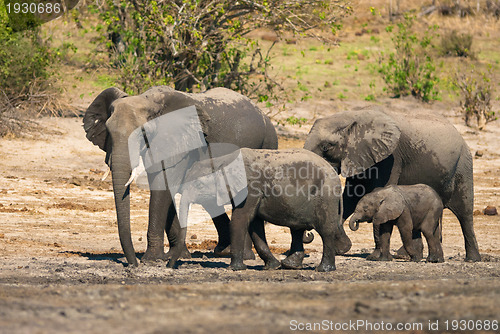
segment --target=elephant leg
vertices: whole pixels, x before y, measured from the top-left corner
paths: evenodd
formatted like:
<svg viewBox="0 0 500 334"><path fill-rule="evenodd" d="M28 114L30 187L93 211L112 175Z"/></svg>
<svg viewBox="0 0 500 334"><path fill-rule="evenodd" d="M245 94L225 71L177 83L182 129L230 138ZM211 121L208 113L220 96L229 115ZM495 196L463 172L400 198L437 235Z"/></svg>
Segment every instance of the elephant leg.
<svg viewBox="0 0 500 334"><path fill-rule="evenodd" d="M168 259L166 254L164 252L164 239L165 223L170 210L168 205L164 204L172 201L169 192L164 190L153 190L150 192L149 215L149 219L147 235L147 249L141 260L144 262L162 260L166 261Z"/></svg>
<svg viewBox="0 0 500 334"><path fill-rule="evenodd" d="M226 213L215 217L214 216L213 221L215 226L218 234L218 243L214 250L214 255L220 257L230 256L230 230L229 226L230 220ZM252 249L252 240L249 234L245 240L244 260L255 260L255 255Z"/></svg>
<svg viewBox="0 0 500 334"><path fill-rule="evenodd" d="M222 256L229 255L230 237L230 231L229 224L230 220L226 213L212 218L218 234L218 242L214 250L215 256Z"/></svg>
<svg viewBox="0 0 500 334"><path fill-rule="evenodd" d="M268 245L265 234L264 222L260 217L256 217L250 224L249 232L258 254L265 263L264 269L269 270L275 269L279 267L280 263L274 256L271 252Z"/></svg>
<svg viewBox="0 0 500 334"><path fill-rule="evenodd" d="M171 247L169 251L170 257L170 258L167 265L168 268L174 268L178 259L182 257L183 254L187 251L188 255L189 253L189 259L191 256L185 244L187 229L187 227L183 227L185 228L180 228L180 230L178 234L179 240L185 242L179 242L178 245L182 245L179 247ZM183 244L184 247L182 247Z"/></svg>
<svg viewBox="0 0 500 334"><path fill-rule="evenodd" d="M172 204L168 214L165 229L169 243L169 250L166 255L168 260L174 254L180 253L179 258L187 259L191 259L191 254L187 248L186 243L186 238L187 228L181 228L177 215L175 213L175 208Z"/></svg>
<svg viewBox="0 0 500 334"><path fill-rule="evenodd" d="M320 263L316 269L316 271L321 272L327 272L336 270L335 261L335 253L336 255L335 246L335 237L334 228L333 224L329 224L325 222L321 222L315 229L321 237L323 245L323 251L322 258Z"/></svg>
<svg viewBox="0 0 500 334"><path fill-rule="evenodd" d="M374 261L378 260L381 256L382 255L380 242L381 236L380 225L373 225L373 235L375 244L375 248L373 252L371 254L367 256L367 260Z"/></svg>
<svg viewBox="0 0 500 334"><path fill-rule="evenodd" d="M414 236L416 234L420 235L420 232L416 233L413 228L413 222L410 214L406 209L398 219L397 225L403 244L403 246L412 261L419 262L423 259L419 249L418 242L415 241Z"/></svg>
<svg viewBox="0 0 500 334"><path fill-rule="evenodd" d="M389 222L390 223L381 224L380 227L380 239L381 257L377 260L384 261L392 261L392 256L390 253L390 240L394 224Z"/></svg>
<svg viewBox="0 0 500 334"><path fill-rule="evenodd" d="M234 270L245 270L247 265L243 264L245 244L245 239L247 239L250 223L255 218L258 207L260 203L260 199L249 195L245 201L245 202L234 208L232 215L230 226L231 240L231 260L230 267Z"/></svg>
<svg viewBox="0 0 500 334"><path fill-rule="evenodd" d="M413 242L413 246L416 252L419 254L420 258L423 258L423 242L421 232L420 230L413 230L412 234ZM410 257L403 244L397 251L394 257L394 258L399 259L408 259L412 258Z"/></svg>
<svg viewBox="0 0 500 334"><path fill-rule="evenodd" d="M303 244L303 238L305 229L291 229L291 236L292 238L291 247L287 257L281 262L283 268L288 269L302 269L302 264L305 254Z"/></svg>
<svg viewBox="0 0 500 334"><path fill-rule="evenodd" d="M394 223L388 222L383 224L379 225L379 242L380 248L378 251L379 256L373 258L372 255L376 254L376 249L366 260L377 261L392 261L392 256L390 253L390 239L392 232Z"/></svg>
<svg viewBox="0 0 500 334"><path fill-rule="evenodd" d="M427 262L431 262L436 263L444 262L444 257L441 242L441 236L440 225L439 221L441 216L441 212L433 213L429 212L426 216L422 224L422 232L427 240L428 248L428 253Z"/></svg>
<svg viewBox="0 0 500 334"><path fill-rule="evenodd" d="M477 242L473 226L473 204L474 198L473 189L472 170L468 173L464 173L461 171L465 169L463 161L465 159L464 154L462 154L457 167L457 173L467 174L460 177L455 176L456 183L455 186L455 190L446 206L455 214L460 223L464 237L466 253L465 261L472 262L476 262L481 261L481 257L479 251ZM462 180L468 180L467 184ZM472 169L469 166L468 169Z"/></svg>

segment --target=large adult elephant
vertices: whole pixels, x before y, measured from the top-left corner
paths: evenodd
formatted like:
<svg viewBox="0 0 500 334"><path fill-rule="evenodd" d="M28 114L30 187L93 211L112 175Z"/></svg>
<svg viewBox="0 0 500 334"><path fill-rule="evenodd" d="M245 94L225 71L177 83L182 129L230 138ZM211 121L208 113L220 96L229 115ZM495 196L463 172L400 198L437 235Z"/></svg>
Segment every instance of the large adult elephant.
<svg viewBox="0 0 500 334"><path fill-rule="evenodd" d="M304 147L325 158L346 178L346 184L343 192L344 220L354 212L356 205L362 196L377 187L383 187L389 184L411 185L421 183L431 186L440 196L445 207L450 209L456 216L460 222L465 241L466 261L481 261L473 226L473 162L468 146L453 125L442 117L430 114L419 114L411 117L405 114L389 113L379 110L365 109L341 112L325 118L319 119L315 122L307 138ZM368 257L373 260L380 259L379 229L374 227L375 251Z"/></svg>
<svg viewBox="0 0 500 334"><path fill-rule="evenodd" d="M226 88L216 88L203 93L195 94L184 93L165 86L159 86L150 89L138 96L129 96L117 88L107 88L88 107L83 120L87 138L106 152L106 163L111 167L120 241L129 265L138 265L131 238L130 223L130 203L128 182L133 168L138 167L131 165L128 143L129 137L135 130L151 120L186 107L195 106L206 143L230 143L240 147L276 149L278 145L275 129L269 119L247 98ZM180 235L181 230L169 189L151 189L150 193L149 218L147 237L147 249L142 260L165 260L169 257L164 252L164 230L167 234L171 252L178 255L184 251L186 246ZM213 219L219 235L219 240L216 250L221 251L230 244L229 220L226 214ZM162 172L152 174L148 173L148 179L154 183L156 178L162 177ZM183 145L181 137L178 144Z"/></svg>

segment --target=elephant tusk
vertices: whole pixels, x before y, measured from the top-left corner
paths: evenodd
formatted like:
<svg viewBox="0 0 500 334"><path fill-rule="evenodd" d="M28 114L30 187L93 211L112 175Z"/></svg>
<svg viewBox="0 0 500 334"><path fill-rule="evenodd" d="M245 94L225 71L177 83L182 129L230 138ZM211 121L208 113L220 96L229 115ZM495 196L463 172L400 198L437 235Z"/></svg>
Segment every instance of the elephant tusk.
<svg viewBox="0 0 500 334"><path fill-rule="evenodd" d="M135 167L132 171L131 175L129 179L125 185L125 187L129 186L137 177L137 171L138 167Z"/></svg>
<svg viewBox="0 0 500 334"><path fill-rule="evenodd" d="M145 170L144 164L142 158L143 157L139 157L139 163L132 171L131 175L129 179L125 185L125 187L129 186L134 180L135 182L139 175L146 171Z"/></svg>
<svg viewBox="0 0 500 334"><path fill-rule="evenodd" d="M108 169L107 170L101 179L101 181L105 181L109 175L111 170L108 166Z"/></svg>

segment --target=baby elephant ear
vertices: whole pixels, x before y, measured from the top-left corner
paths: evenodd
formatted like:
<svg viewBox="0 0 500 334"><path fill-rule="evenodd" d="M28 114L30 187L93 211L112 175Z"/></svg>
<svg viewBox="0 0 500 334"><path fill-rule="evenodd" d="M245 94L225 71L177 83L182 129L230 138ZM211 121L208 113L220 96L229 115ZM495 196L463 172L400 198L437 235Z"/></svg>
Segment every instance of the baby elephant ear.
<svg viewBox="0 0 500 334"><path fill-rule="evenodd" d="M87 139L95 145L99 146L102 150L106 151L107 128L105 123L111 114L110 107L114 100L124 97L128 95L117 88L113 87L105 90L100 94L96 98L88 108L84 116L83 121Z"/></svg>
<svg viewBox="0 0 500 334"><path fill-rule="evenodd" d="M353 118L353 122L345 128L343 135L347 137L346 157L341 162L342 177L350 177L360 173L386 158L394 151L398 144L401 132L394 119L381 111L367 110L348 111L349 117Z"/></svg>
<svg viewBox="0 0 500 334"><path fill-rule="evenodd" d="M382 224L388 221L396 219L400 217L405 207L405 203L403 197L395 188L391 187L383 190L380 194L383 198L377 211L373 218L373 224Z"/></svg>

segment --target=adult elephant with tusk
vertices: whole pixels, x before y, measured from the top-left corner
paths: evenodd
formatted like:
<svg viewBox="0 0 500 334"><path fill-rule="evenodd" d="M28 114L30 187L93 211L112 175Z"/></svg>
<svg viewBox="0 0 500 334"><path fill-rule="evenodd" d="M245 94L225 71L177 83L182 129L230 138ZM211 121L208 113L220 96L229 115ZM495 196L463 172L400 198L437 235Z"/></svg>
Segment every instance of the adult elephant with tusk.
<svg viewBox="0 0 500 334"><path fill-rule="evenodd" d="M140 161L130 156L129 137L140 128L143 132L151 129L144 129L144 125L159 117L194 106L201 126L200 137L208 143L229 143L241 147L276 149L278 145L276 132L270 120L247 98L226 88L216 88L203 93L195 94L184 93L165 86L159 86L150 89L138 96L129 96L117 88L109 88L103 91L92 103L87 110L83 120L87 138L106 152L105 160L111 169L120 241L128 263L132 265L138 265L131 237L129 185L134 176L132 172ZM147 238L147 249L142 261L166 260L170 256L164 253L164 233L166 231L170 246L169 253L177 255L187 250L184 240L181 236L182 230L176 215L171 193L168 188L162 189L150 188L149 219ZM213 218L219 237L219 241L215 251L221 252L230 245L229 219L225 213ZM162 134L169 138L165 149L185 146L183 134ZM162 177L161 171L148 171L149 183L155 183L157 179ZM152 131L163 131L159 128Z"/></svg>
<svg viewBox="0 0 500 334"><path fill-rule="evenodd" d="M458 131L445 118L431 114L420 114L412 116L373 109L362 109L338 113L315 122L306 140L304 147L323 157L347 179L343 193L343 220L347 219L354 211L357 204L363 195L372 191L377 187L383 187L387 185L411 185L420 183L430 186L438 193L445 207L451 210L459 220L465 240L466 261L481 261L473 226L473 162L468 146ZM382 256L380 248L380 229L374 225L375 251L368 257L374 261Z"/></svg>

